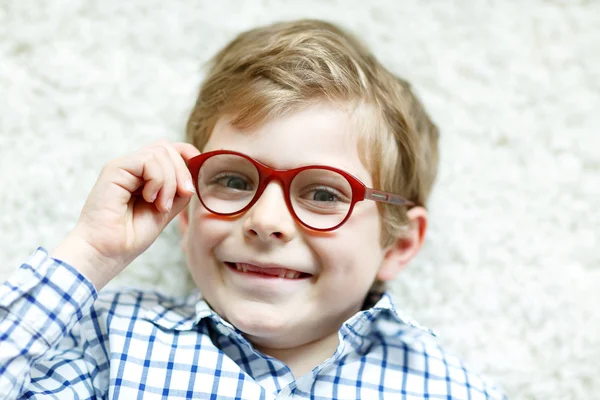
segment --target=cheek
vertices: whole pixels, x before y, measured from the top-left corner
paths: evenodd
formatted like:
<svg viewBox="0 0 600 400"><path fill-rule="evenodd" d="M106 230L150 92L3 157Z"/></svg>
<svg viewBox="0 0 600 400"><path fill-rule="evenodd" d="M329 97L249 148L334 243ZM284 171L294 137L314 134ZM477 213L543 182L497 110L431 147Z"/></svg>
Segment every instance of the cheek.
<svg viewBox="0 0 600 400"><path fill-rule="evenodd" d="M188 256L188 266L196 282L198 283L198 277L202 276L204 281L207 275L211 275L211 271L213 264L215 248L227 237L231 229L231 223L215 216L200 206L194 208L191 213L189 227L189 233L187 238Z"/></svg>
<svg viewBox="0 0 600 400"><path fill-rule="evenodd" d="M374 274L381 262L381 249L377 241L365 236L349 235L340 234L342 235L320 246L316 249L327 269L336 274L345 275L350 274L355 275L369 275L371 270Z"/></svg>
<svg viewBox="0 0 600 400"><path fill-rule="evenodd" d="M324 267L324 273L335 275L335 279L340 279L346 282L363 286L363 282L356 282L366 280L369 287L372 282L383 259L383 251L380 240L381 236L381 224L378 212L375 205L368 204L368 207L357 208L348 221L330 237L315 240L312 247L319 255Z"/></svg>

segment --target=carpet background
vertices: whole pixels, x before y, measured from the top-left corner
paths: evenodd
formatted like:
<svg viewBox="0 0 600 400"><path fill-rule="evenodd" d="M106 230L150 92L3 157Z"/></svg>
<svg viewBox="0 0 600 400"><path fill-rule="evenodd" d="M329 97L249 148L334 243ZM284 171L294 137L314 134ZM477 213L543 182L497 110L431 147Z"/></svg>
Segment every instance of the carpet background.
<svg viewBox="0 0 600 400"><path fill-rule="evenodd" d="M358 33L384 64L411 82L441 130L441 170L430 205L432 219L426 248L393 286L405 310L438 333L443 344L500 385L513 399L600 399L600 262L599 239L600 213L600 137L600 1L372 1L206 1L106 0L100 1L0 0L0 255L0 280L4 280L39 244L52 249L75 223L80 209L102 166L109 160L159 138L180 139L202 75L201 65L239 31L267 22L304 17L326 18ZM175 295L190 287L179 248L176 224L171 224L153 247L111 284L153 287Z"/></svg>

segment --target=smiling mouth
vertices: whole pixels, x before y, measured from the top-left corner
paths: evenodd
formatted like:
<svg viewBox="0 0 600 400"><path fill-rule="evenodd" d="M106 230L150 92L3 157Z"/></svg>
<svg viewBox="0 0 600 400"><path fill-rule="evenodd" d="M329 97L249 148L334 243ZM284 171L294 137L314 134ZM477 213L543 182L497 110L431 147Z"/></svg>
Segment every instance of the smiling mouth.
<svg viewBox="0 0 600 400"><path fill-rule="evenodd" d="M310 277L310 274L283 268L266 268L260 267L250 264L245 263L241 263L225 262L228 267L238 272L251 275L259 276L265 278L297 279L301 279Z"/></svg>

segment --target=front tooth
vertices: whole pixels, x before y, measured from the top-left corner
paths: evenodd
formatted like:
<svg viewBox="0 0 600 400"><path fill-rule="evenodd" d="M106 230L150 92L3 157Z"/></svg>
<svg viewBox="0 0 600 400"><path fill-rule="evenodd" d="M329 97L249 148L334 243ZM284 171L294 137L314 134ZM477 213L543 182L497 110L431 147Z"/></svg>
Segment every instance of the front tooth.
<svg viewBox="0 0 600 400"><path fill-rule="evenodd" d="M248 268L246 266L242 266L241 268L242 272L247 272Z"/></svg>
<svg viewBox="0 0 600 400"><path fill-rule="evenodd" d="M236 269L239 271L243 270L242 269L240 265L238 264L236 264Z"/></svg>
<svg viewBox="0 0 600 400"><path fill-rule="evenodd" d="M291 271L287 271L287 273L285 275L286 278L289 279L295 279L297 274L297 272Z"/></svg>
<svg viewBox="0 0 600 400"><path fill-rule="evenodd" d="M287 272L284 271L280 272L279 276L280 278L284 278L286 277L286 273Z"/></svg>

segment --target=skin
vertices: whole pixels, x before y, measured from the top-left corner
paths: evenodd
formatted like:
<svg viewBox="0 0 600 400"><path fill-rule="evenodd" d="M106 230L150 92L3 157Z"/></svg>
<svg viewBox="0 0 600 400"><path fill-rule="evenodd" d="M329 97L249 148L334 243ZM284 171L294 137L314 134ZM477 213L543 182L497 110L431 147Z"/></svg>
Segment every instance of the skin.
<svg viewBox="0 0 600 400"><path fill-rule="evenodd" d="M408 211L409 225L405 233L384 249L381 245L381 221L374 201L357 202L352 215L344 225L333 232L319 233L308 230L295 222L287 209L279 183L271 182L251 209L236 218L224 218L211 214L201 206L195 194L186 161L201 153L193 145L162 140L107 163L87 198L76 226L51 253L51 257L64 261L80 271L99 290L149 247L167 225L179 214L183 238L182 243L192 277L213 309L243 332L257 349L286 363L296 378L303 375L332 355L338 345L337 332L343 322L359 311L373 280L392 280L421 249L427 224L427 213L422 207L415 207ZM350 111L327 104L317 104L298 112L279 118L247 132L242 132L229 125L224 117L219 120L204 150L226 149L240 151L274 168L284 169L323 163L345 170L371 187L372 177L359 159L357 135L352 128ZM310 279L292 281L252 278L227 267L225 262L272 264L310 274Z"/></svg>

